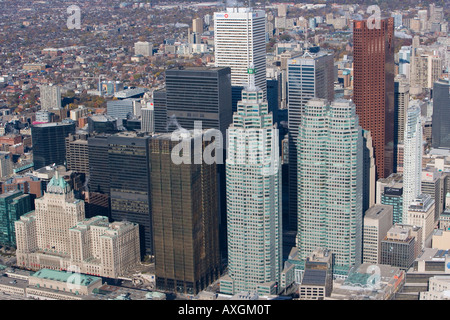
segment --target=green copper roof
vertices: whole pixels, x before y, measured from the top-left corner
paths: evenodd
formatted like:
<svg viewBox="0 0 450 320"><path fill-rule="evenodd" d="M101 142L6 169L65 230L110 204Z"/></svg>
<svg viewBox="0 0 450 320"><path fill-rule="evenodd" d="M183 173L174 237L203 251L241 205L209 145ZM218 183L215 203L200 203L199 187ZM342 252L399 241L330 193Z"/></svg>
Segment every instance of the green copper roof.
<svg viewBox="0 0 450 320"><path fill-rule="evenodd" d="M52 178L47 186L47 192L52 193L67 193L70 191L70 187L68 183L65 181L63 177L60 177L58 171L56 171L54 176Z"/></svg>
<svg viewBox="0 0 450 320"><path fill-rule="evenodd" d="M49 269L42 269L31 275L34 277L50 280L62 282L66 282L70 281L70 283L74 284L78 284L82 286L88 286L91 284L101 280L101 278L93 276L70 272L53 270Z"/></svg>
<svg viewBox="0 0 450 320"><path fill-rule="evenodd" d="M48 185L49 186L58 186L64 188L67 186L67 182L61 177L58 178L55 174L55 176L53 176Z"/></svg>

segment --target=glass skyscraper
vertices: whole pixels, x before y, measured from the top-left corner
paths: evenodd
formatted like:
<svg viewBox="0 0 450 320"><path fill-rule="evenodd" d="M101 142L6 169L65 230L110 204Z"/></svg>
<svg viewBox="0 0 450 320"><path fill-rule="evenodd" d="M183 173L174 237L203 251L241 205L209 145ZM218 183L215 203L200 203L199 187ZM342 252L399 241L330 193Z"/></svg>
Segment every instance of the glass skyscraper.
<svg viewBox="0 0 450 320"><path fill-rule="evenodd" d="M281 173L281 166L278 145L277 130L273 123L272 115L268 111L268 103L263 97L263 91L255 86L251 76L250 86L244 89L242 93L242 100L238 104L238 108L233 117L233 123L228 130L227 139L226 182L227 196L228 264L228 276L221 278L221 291L230 294L235 294L244 291L256 291L260 294L277 294L282 264ZM249 69L250 74L255 71Z"/></svg>
<svg viewBox="0 0 450 320"><path fill-rule="evenodd" d="M354 104L347 100L337 100L329 104L326 100L313 98L307 102L301 119L297 141L298 173L298 222L297 245L301 258L306 259L316 248L327 248L335 255L334 268L334 273L338 275L346 275L351 267L361 263L362 238L363 142L362 130L359 125Z"/></svg>
<svg viewBox="0 0 450 320"><path fill-rule="evenodd" d="M125 220L139 224L141 256L153 254L152 217L151 218L150 187L149 142L150 137L132 132L123 132L107 137L108 149L108 161L107 161L109 172L109 186L111 210L111 218L116 221L121 221Z"/></svg>
<svg viewBox="0 0 450 320"><path fill-rule="evenodd" d="M39 169L45 166L54 164L59 165L63 165L66 159L66 155L65 138L70 134L75 134L75 122L68 120L64 120L63 122L39 124L34 125L31 127L31 131L33 147L33 154L34 168Z"/></svg>
<svg viewBox="0 0 450 320"><path fill-rule="evenodd" d="M28 212L32 210L31 198L29 194L25 194L21 191L11 191L0 195L0 246L16 246L15 227L15 221L19 220L21 216Z"/></svg>
<svg viewBox="0 0 450 320"><path fill-rule="evenodd" d="M450 118L450 81L447 79L441 79L434 83L433 90L433 105L432 128L432 144L433 148L443 148L450 149L450 121L447 120Z"/></svg>
<svg viewBox="0 0 450 320"><path fill-rule="evenodd" d="M394 171L394 125L395 121L394 98L394 18L386 18L379 20L380 26L375 28L370 24L370 20L353 20L353 37L354 45L353 54L354 58L353 69L354 78L353 85L353 100L356 106L356 111L359 117L359 122L363 129L371 131L376 165L377 179L388 177Z"/></svg>
<svg viewBox="0 0 450 320"><path fill-rule="evenodd" d="M407 113L407 118L404 135L404 152L403 187L403 217L402 222L407 224L408 208L414 199L421 194L422 159L422 152L423 148L422 144L423 138L421 119L421 109L417 100L410 102L410 103Z"/></svg>
<svg viewBox="0 0 450 320"><path fill-rule="evenodd" d="M150 141L150 162L152 223L154 244L156 287L160 289L179 293L196 294L218 279L220 272L219 229L217 169L217 163L208 164L205 160L198 163L194 160L197 155L195 147L198 141L201 146L200 152L205 151L213 142L207 142L204 136L205 130L184 131L182 142L172 138L172 134L167 133L154 135ZM183 148L183 158L185 152L189 152L188 158L190 163L175 164L171 157L180 143L186 143Z"/></svg>
<svg viewBox="0 0 450 320"><path fill-rule="evenodd" d="M288 61L288 116L289 138L289 156L289 229L295 230L297 225L297 166L296 143L299 127L305 104L312 98L321 98L330 101L334 99L334 63L333 56L330 52L324 51L320 51L316 53L307 52L302 56Z"/></svg>

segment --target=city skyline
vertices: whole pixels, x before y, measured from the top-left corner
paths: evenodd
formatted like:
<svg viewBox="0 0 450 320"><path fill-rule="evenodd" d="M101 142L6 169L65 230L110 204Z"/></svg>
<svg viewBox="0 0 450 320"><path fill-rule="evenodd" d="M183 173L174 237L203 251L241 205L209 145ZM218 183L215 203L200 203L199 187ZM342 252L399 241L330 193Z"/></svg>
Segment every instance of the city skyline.
<svg viewBox="0 0 450 320"><path fill-rule="evenodd" d="M420 2L314 1L310 3L291 2L154 0L83 2L17 0L0 2L0 215L0 300L171 300L174 304L163 309L164 314L207 316L239 314L275 316L289 309L270 309L280 300L288 300L287 307L309 300L448 300L450 277L450 68L450 9L442 0Z"/></svg>

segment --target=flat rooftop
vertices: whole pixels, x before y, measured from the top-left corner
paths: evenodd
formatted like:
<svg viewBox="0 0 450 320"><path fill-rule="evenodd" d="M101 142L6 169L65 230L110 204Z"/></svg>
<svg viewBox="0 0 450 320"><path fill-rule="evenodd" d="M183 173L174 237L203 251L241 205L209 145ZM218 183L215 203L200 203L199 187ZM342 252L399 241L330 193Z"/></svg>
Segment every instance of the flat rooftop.
<svg viewBox="0 0 450 320"><path fill-rule="evenodd" d="M445 255L449 254L450 253L450 249L448 250L442 250L435 248L425 248L423 252L421 254L415 261L445 261Z"/></svg>
<svg viewBox="0 0 450 320"><path fill-rule="evenodd" d="M75 125L75 123L69 122L52 122L48 123L45 123L33 124L32 127L38 127L40 128L45 127L51 127L64 126Z"/></svg>
<svg viewBox="0 0 450 320"><path fill-rule="evenodd" d="M392 187L397 184L403 183L403 175L399 173L393 173L386 178L382 178L377 181L384 184L387 184Z"/></svg>
<svg viewBox="0 0 450 320"><path fill-rule="evenodd" d="M386 216L389 212L393 213L393 207L388 205L376 204L367 210L364 216L364 219L372 219L377 220L381 219Z"/></svg>

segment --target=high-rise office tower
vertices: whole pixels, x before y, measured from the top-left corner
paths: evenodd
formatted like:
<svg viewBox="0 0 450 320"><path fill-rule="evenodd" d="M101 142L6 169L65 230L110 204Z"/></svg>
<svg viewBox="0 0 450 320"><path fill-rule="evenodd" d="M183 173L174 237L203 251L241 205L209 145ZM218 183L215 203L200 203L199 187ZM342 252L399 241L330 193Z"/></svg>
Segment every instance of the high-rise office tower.
<svg viewBox="0 0 450 320"><path fill-rule="evenodd" d="M421 192L430 196L435 202L435 221L439 220L440 215L444 211L445 193L444 195L445 186L445 182L446 174L443 172L436 168L429 167L423 170L422 169L421 184Z"/></svg>
<svg viewBox="0 0 450 320"><path fill-rule="evenodd" d="M264 11L254 10L251 8L227 8L225 12L214 13L215 64L219 67L231 67L231 84L234 86L246 86L249 82L249 76L247 71L248 65L254 64L256 71L256 85L263 90L264 100L267 96L266 81L266 19Z"/></svg>
<svg viewBox="0 0 450 320"><path fill-rule="evenodd" d="M202 153L212 144L203 138L206 131L194 130L181 133L182 141L172 139L172 134L166 133L152 136L150 143L151 188L156 287L165 290L182 293L195 294L204 289L216 280L220 274L221 262L219 247L219 241L217 171L217 163L207 164L204 159L199 163L194 162L198 151ZM175 163L172 157L179 145L183 146L183 158L186 153L190 163ZM200 149L195 149L198 142Z"/></svg>
<svg viewBox="0 0 450 320"><path fill-rule="evenodd" d="M301 119L306 103L312 98L319 98L331 101L334 99L334 63L333 54L326 51L319 51L317 54L306 52L303 56L288 60L287 69L288 74L287 78L288 82L288 116L289 140L289 229L295 230L297 226L297 151L296 144L299 127Z"/></svg>
<svg viewBox="0 0 450 320"><path fill-rule="evenodd" d="M150 133L155 132L155 127L154 110L154 106L153 102L149 102L147 107L141 109L142 114L141 123L141 131L143 132Z"/></svg>
<svg viewBox="0 0 450 320"><path fill-rule="evenodd" d="M55 85L44 85L40 86L40 94L41 110L61 109L61 89L59 86Z"/></svg>
<svg viewBox="0 0 450 320"><path fill-rule="evenodd" d="M166 98L168 130L170 132L177 129L177 125L171 124L171 120L176 121L178 125L187 130L194 130L194 121L201 121L203 129L217 129L221 131L224 137L228 127L232 120L230 68L226 67L216 67L212 68L200 67L192 67L183 69L170 69L166 71Z"/></svg>
<svg viewBox="0 0 450 320"><path fill-rule="evenodd" d="M407 78L403 75L396 75L394 82L394 101L395 109L394 132L395 130L394 139L394 171L397 172L403 169L403 157L402 159L404 148L404 135L405 127L407 116L407 111L410 97L409 92L409 84Z"/></svg>
<svg viewBox="0 0 450 320"><path fill-rule="evenodd" d="M353 65L354 73L354 84L353 99L362 129L371 131L375 156L377 175L377 179L387 177L394 171L394 160L394 38L393 17L379 20L380 28L375 25L368 26L367 20L353 20L354 61Z"/></svg>
<svg viewBox="0 0 450 320"><path fill-rule="evenodd" d="M75 134L75 123L71 121L62 121L64 122L54 123L37 124L32 126L31 130L33 149L33 154L34 168L38 169L48 165L56 164L57 165L63 165L66 159L66 155L65 138L70 134Z"/></svg>
<svg viewBox="0 0 450 320"><path fill-rule="evenodd" d="M421 248L425 248L425 244L433 232L435 226L437 226L437 220L435 223L435 202L430 195L426 194L420 194L412 200L409 206L408 206L406 214L405 214L408 224L420 227L422 231L422 235Z"/></svg>
<svg viewBox="0 0 450 320"><path fill-rule="evenodd" d="M155 132L159 133L163 133L168 132L168 121L171 121L167 117L167 93L166 89L161 89L163 90L158 90L153 92L154 114Z"/></svg>
<svg viewBox="0 0 450 320"><path fill-rule="evenodd" d="M149 160L148 147L149 149L149 137L137 134L133 132L124 132L108 137L108 163L110 191L111 217L114 221L121 221L125 220L139 224L140 234L140 244L142 255L153 255L152 217L151 219L150 187Z"/></svg>
<svg viewBox="0 0 450 320"><path fill-rule="evenodd" d="M70 134L66 139L66 154L67 164L66 166L67 170L71 170L88 176L89 170L88 142L88 134L82 134L74 135Z"/></svg>
<svg viewBox="0 0 450 320"><path fill-rule="evenodd" d="M108 194L110 193L108 153L109 146L108 143L108 135L96 135L88 138L88 151L89 173L89 179L88 186L90 192L98 192Z"/></svg>
<svg viewBox="0 0 450 320"><path fill-rule="evenodd" d="M450 149L450 121L447 120L450 119L450 83L449 79L440 79L434 83L433 90L433 104L432 127L432 144L433 148L443 148Z"/></svg>
<svg viewBox="0 0 450 320"><path fill-rule="evenodd" d="M423 148L423 144L421 118L421 110L417 100L411 100L407 113L407 120L404 135L403 186L403 214L404 214L402 222L404 223L411 224L406 220L408 208L414 199L421 194L422 159Z"/></svg>
<svg viewBox="0 0 450 320"><path fill-rule="evenodd" d="M277 144L278 140L276 127L273 123L272 115L268 111L268 102L264 99L262 89L256 87L252 77L253 71L250 67L250 85L242 91L242 99L238 104L238 110L233 116L233 123L228 130L227 147L226 173L228 250L228 276L221 278L221 293L235 294L244 291L256 291L260 294L276 294L282 268L282 215L281 182L281 161Z"/></svg>
<svg viewBox="0 0 450 320"><path fill-rule="evenodd" d="M153 44L148 42L143 41L139 41L135 43L134 46L135 55L141 55L145 57L152 56L153 54Z"/></svg>
<svg viewBox="0 0 450 320"><path fill-rule="evenodd" d="M394 90L395 100L394 98L395 106L395 139L396 145L403 143L403 137L405 129L407 111L410 98L409 91L409 86L408 81L406 77L401 75L395 76L394 84L395 88Z"/></svg>
<svg viewBox="0 0 450 320"><path fill-rule="evenodd" d="M195 129L195 123L200 123L203 129L216 129L221 131L223 139L222 145L225 146L226 129L227 130L232 121L232 108L231 69L228 67L213 67L209 68L201 67L193 67L182 69L171 69L166 71L166 79L165 100L161 99L157 106L156 95L156 91L154 94L155 110L155 122L156 120L156 110L159 105L165 104L165 110L167 117L166 131L171 132L181 127L187 130L191 130ZM222 163L217 165L220 204L219 208L221 220L220 236L222 249L226 249L226 218L225 167ZM164 110L161 106L161 114Z"/></svg>
<svg viewBox="0 0 450 320"><path fill-rule="evenodd" d="M203 33L203 20L200 18L194 18L192 22L192 31L195 33L199 33L199 34Z"/></svg>
<svg viewBox="0 0 450 320"><path fill-rule="evenodd" d="M393 225L393 210L392 206L386 205L376 204L364 213L363 234L363 263L379 264L381 260L380 254L381 250L381 242L386 236L388 231Z"/></svg>
<svg viewBox="0 0 450 320"><path fill-rule="evenodd" d="M423 92L423 89L431 89L442 73L442 59L435 50L428 50L428 48L420 45L420 40L419 36L414 36L412 43L410 73L410 77L411 93L415 94L419 94Z"/></svg>
<svg viewBox="0 0 450 320"><path fill-rule="evenodd" d="M95 215L111 216L110 209L110 176L108 154L109 145L108 144L108 135L96 135L88 138L88 156L89 168L87 182L88 190L89 194L86 200L86 215L90 218L95 212Z"/></svg>
<svg viewBox="0 0 450 320"><path fill-rule="evenodd" d="M27 213L32 210L31 196L29 194L25 194L21 191L9 191L11 192L4 193L0 195L0 246L16 246L15 225L15 221L19 220L21 216Z"/></svg>
<svg viewBox="0 0 450 320"><path fill-rule="evenodd" d="M361 264L362 254L362 238L363 146L363 136L358 121L354 104L347 100L336 100L330 104L326 100L313 98L305 106L301 119L297 141L298 169L298 219L297 246L301 259L305 259L316 249L320 247L329 249L335 255L334 274L345 275L352 266Z"/></svg>

